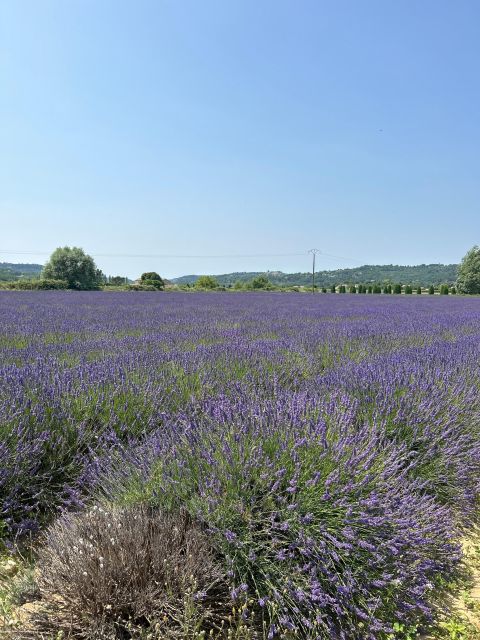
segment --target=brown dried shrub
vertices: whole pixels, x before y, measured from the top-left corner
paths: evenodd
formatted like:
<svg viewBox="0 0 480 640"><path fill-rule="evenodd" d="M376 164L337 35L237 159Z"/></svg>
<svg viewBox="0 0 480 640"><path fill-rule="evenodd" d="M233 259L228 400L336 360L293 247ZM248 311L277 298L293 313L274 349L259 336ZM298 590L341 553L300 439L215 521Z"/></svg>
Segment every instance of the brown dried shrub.
<svg viewBox="0 0 480 640"><path fill-rule="evenodd" d="M84 513L64 516L48 530L38 555L38 585L46 606L35 622L37 631L62 630L65 637L88 638L129 638L144 637L143 630L152 630L154 638L193 638L203 631L207 633L221 629L232 605L222 571L204 530L185 513L167 514L138 505L125 508L111 507L96 507Z"/></svg>

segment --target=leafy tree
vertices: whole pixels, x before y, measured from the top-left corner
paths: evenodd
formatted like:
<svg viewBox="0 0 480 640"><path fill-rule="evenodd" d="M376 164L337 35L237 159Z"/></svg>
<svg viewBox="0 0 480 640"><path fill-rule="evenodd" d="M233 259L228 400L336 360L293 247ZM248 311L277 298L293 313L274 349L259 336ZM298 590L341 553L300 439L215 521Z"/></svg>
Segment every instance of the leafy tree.
<svg viewBox="0 0 480 640"><path fill-rule="evenodd" d="M234 283L233 288L236 290L241 290L245 288L243 282L239 280L238 280Z"/></svg>
<svg viewBox="0 0 480 640"><path fill-rule="evenodd" d="M393 292L395 294L401 294L402 290L402 286L398 283L394 285Z"/></svg>
<svg viewBox="0 0 480 640"><path fill-rule="evenodd" d="M256 289L266 289L271 288L272 285L267 277L263 275L259 275L251 281L251 288Z"/></svg>
<svg viewBox="0 0 480 640"><path fill-rule="evenodd" d="M43 268L42 275L43 279L58 280L62 280L68 283L68 288L82 290L89 290L98 289L99 285L103 283L105 278L103 274L96 266L92 257L88 255L79 247L58 247L51 255L49 260Z"/></svg>
<svg viewBox="0 0 480 640"><path fill-rule="evenodd" d="M473 246L467 253L462 260L458 270L457 285L457 289L459 293L470 294L480 294L480 246Z"/></svg>
<svg viewBox="0 0 480 640"><path fill-rule="evenodd" d="M440 287L440 295L449 295L449 288L448 284L442 284Z"/></svg>
<svg viewBox="0 0 480 640"><path fill-rule="evenodd" d="M161 276L156 272L146 272L141 275L141 278L140 278L142 282L148 280L162 280Z"/></svg>
<svg viewBox="0 0 480 640"><path fill-rule="evenodd" d="M334 284L332 284L330 288L330 292L332 293L336 293L336 285Z"/></svg>
<svg viewBox="0 0 480 640"><path fill-rule="evenodd" d="M340 285L339 289L339 293L346 293L346 289L345 285Z"/></svg>
<svg viewBox="0 0 480 640"><path fill-rule="evenodd" d="M322 289L322 293L327 293L327 288L323 287Z"/></svg>
<svg viewBox="0 0 480 640"><path fill-rule="evenodd" d="M196 288L207 289L215 289L218 285L217 280L213 276L205 275L201 275L197 280L195 284Z"/></svg>
<svg viewBox="0 0 480 640"><path fill-rule="evenodd" d="M351 285L349 288L349 293L353 293L353 294L357 293L356 287L355 285Z"/></svg>
<svg viewBox="0 0 480 640"><path fill-rule="evenodd" d="M428 290L428 294L430 295L434 295L435 293L435 289L433 285L430 285L429 289Z"/></svg>
<svg viewBox="0 0 480 640"><path fill-rule="evenodd" d="M451 289L451 295L456 295L457 291L455 286L454 285Z"/></svg>
<svg viewBox="0 0 480 640"><path fill-rule="evenodd" d="M406 285L405 288L405 294L411 294L413 293L413 289L412 288L410 285Z"/></svg>
<svg viewBox="0 0 480 640"><path fill-rule="evenodd" d="M125 277L121 276L114 276L109 279L109 284L116 286L120 286L125 284L127 283L127 279Z"/></svg>
<svg viewBox="0 0 480 640"><path fill-rule="evenodd" d="M164 281L158 273L154 272L146 272L141 275L140 280L142 285L151 286L158 290L163 290L165 286Z"/></svg>
<svg viewBox="0 0 480 640"><path fill-rule="evenodd" d="M416 292L419 296L420 295L422 294L422 290L421 286L418 286Z"/></svg>
<svg viewBox="0 0 480 640"><path fill-rule="evenodd" d="M381 287L377 284L373 286L373 290L372 293L375 294L381 294Z"/></svg>
<svg viewBox="0 0 480 640"><path fill-rule="evenodd" d="M389 284L388 284L384 286L384 291L383 289L384 294L391 294L392 292L392 286Z"/></svg>

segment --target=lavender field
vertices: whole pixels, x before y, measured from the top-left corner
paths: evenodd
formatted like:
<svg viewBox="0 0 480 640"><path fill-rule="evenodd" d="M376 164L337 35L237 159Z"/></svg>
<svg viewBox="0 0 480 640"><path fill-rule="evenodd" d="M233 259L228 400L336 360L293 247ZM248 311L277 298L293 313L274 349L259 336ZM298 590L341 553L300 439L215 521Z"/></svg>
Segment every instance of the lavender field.
<svg viewBox="0 0 480 640"><path fill-rule="evenodd" d="M71 585L62 607L76 607L67 624L53 613L41 623L79 638L240 638L379 639L416 637L437 620L444 592L461 576L462 541L478 523L480 460L480 298L418 296L245 293L186 294L74 292L0 292L0 536L8 550L39 543L38 566L56 566L52 557L63 543L63 570ZM127 579L128 553L119 551L121 537L99 555L101 530L80 559L82 532L119 522L131 512L142 518L183 518L185 528L196 527L191 551L210 558L209 570L195 565L190 592L179 583L196 612L186 627L169 597L158 593L141 615L113 595ZM145 561L141 551L148 542L139 533L136 566ZM63 591L46 576L42 583L46 593ZM69 531L76 532L75 553L67 547ZM24 637L43 637L37 629Z"/></svg>

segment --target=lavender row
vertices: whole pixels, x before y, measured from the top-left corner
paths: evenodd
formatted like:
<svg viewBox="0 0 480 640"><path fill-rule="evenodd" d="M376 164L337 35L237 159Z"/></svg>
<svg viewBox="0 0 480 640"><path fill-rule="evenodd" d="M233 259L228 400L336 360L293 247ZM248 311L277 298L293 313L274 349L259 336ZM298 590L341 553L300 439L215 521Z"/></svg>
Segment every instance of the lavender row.
<svg viewBox="0 0 480 640"><path fill-rule="evenodd" d="M270 638L292 633L309 638L383 638L392 632L393 622L406 626L433 618L438 587L454 577L461 555L459 539L476 522L480 471L480 300L461 298L352 298L287 294L13 293L0 293L0 498L5 537L12 542L40 529L61 508L79 508L100 497L120 503L146 501L164 508L185 508L209 530L228 568L232 598L252 602L267 622Z"/></svg>

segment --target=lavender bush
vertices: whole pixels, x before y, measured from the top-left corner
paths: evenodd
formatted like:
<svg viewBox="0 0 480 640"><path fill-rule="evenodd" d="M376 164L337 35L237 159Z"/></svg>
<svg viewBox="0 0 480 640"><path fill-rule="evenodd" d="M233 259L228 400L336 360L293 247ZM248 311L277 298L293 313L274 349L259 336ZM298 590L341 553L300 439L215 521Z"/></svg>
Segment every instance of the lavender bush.
<svg viewBox="0 0 480 640"><path fill-rule="evenodd" d="M160 295L145 293L0 292L0 506L7 542L21 542L61 509L78 509L96 498L125 505L146 502L167 509L185 509L209 531L229 577L231 596L251 609L264 637L347 638L387 638L396 629L425 624L435 616L438 587L455 576L460 558L459 539L477 520L480 461L480 301L474 298L306 295L265 293Z"/></svg>

